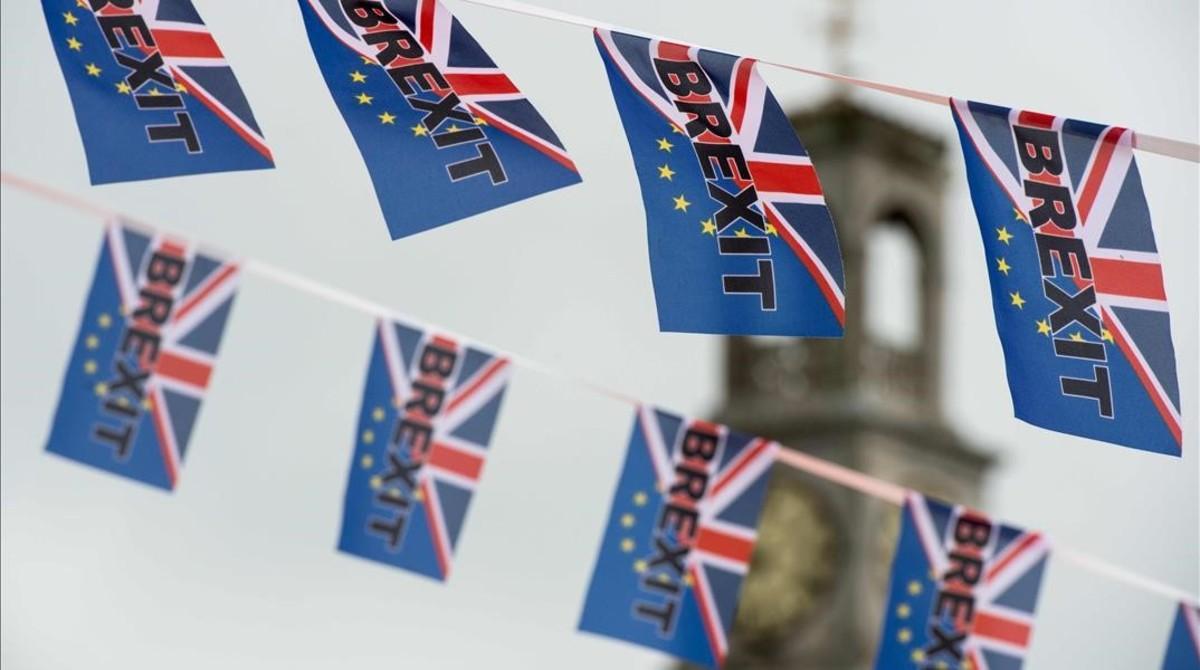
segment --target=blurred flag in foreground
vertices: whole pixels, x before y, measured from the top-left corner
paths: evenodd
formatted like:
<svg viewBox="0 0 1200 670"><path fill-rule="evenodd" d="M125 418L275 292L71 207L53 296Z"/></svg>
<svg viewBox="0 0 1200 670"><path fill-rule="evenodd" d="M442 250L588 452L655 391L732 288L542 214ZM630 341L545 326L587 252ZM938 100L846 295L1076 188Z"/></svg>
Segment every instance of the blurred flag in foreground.
<svg viewBox="0 0 1200 670"><path fill-rule="evenodd" d="M951 670L1020 670L1033 632L1037 600L1050 546L1042 535L994 522L979 512L909 493L903 506L901 531L894 555L883 632L875 667L879 670L895 670L899 668L947 668Z"/></svg>
<svg viewBox="0 0 1200 670"><path fill-rule="evenodd" d="M776 443L733 432L723 426L679 417L642 405L637 411L622 473L618 484L580 622L580 629L653 648L711 668L723 665L742 584L755 545L758 519L767 489L767 481L778 447Z"/></svg>
<svg viewBox="0 0 1200 670"><path fill-rule="evenodd" d="M113 223L107 227L76 342L65 375L61 394L47 446L47 451L165 489L173 489L216 362L220 342L237 291L238 265L198 250L187 242Z"/></svg>
<svg viewBox="0 0 1200 670"><path fill-rule="evenodd" d="M470 502L478 484L508 381L510 368L509 360L463 342L383 318L378 323L364 390L354 452L347 486L339 550L445 581Z"/></svg>
<svg viewBox="0 0 1200 670"><path fill-rule="evenodd" d="M312 49L331 93L355 139L370 175L393 240L579 182L578 172L555 133L528 100L451 13L437 0L299 0Z"/></svg>
<svg viewBox="0 0 1200 670"><path fill-rule="evenodd" d="M837 238L815 169L779 104L756 71L755 60L597 28L595 37L630 146L646 212L651 269L661 330L680 332L841 337L844 323L843 270Z"/></svg>
<svg viewBox="0 0 1200 670"><path fill-rule="evenodd" d="M1010 390L1017 418L1044 428L1178 457L1182 444L1179 388L1162 272L1146 200L1132 148L1134 134L1130 130L955 99L951 104L962 145L970 188L983 239L996 323L1005 355Z"/></svg>
<svg viewBox="0 0 1200 670"><path fill-rule="evenodd" d="M1162 666L1162 670L1200 670L1200 608L1193 603L1180 603L1168 643L1167 649Z"/></svg>
<svg viewBox="0 0 1200 670"><path fill-rule="evenodd" d="M67 85L86 153L91 182L97 184L201 173L273 168L273 159L234 73L190 0L156 0L151 3L131 0L41 0L50 34Z"/></svg>

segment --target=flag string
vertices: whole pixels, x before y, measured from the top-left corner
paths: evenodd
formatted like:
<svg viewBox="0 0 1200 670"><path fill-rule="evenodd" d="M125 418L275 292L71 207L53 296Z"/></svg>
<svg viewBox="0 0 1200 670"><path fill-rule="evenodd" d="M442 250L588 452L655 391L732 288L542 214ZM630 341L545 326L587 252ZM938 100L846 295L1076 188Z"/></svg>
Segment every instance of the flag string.
<svg viewBox="0 0 1200 670"><path fill-rule="evenodd" d="M649 39L691 44L685 41L614 25L586 17L550 9L514 0L461 0L467 3L568 24L621 32ZM858 87L948 107L950 98L946 95L809 68L794 64L758 58L750 55L745 55L757 62ZM1200 144L1134 131L1133 147L1142 151L1200 164ZM707 50L727 52L709 47L699 47Z"/></svg>
<svg viewBox="0 0 1200 670"><path fill-rule="evenodd" d="M456 337L460 336L447 330L363 297L263 261L232 254L248 272L294 289L377 317L394 318ZM776 462L898 506L903 504L905 487L805 453L785 448L779 450ZM1173 600L1200 604L1200 599L1184 590L1140 574L1078 550L1056 545L1054 555L1058 558L1094 573ZM4 171L0 171L0 182L47 201L100 217L105 221L118 220L166 233L160 227L147 224L54 187ZM634 406L645 404L638 399L605 386L551 367L501 347L494 347L470 337L461 337L503 353L517 366Z"/></svg>

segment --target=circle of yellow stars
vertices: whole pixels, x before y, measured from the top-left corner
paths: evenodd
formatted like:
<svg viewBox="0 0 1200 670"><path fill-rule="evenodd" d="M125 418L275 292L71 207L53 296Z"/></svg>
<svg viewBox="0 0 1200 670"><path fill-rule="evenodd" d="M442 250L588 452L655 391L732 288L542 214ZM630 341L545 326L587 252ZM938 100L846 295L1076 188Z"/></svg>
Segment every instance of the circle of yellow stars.
<svg viewBox="0 0 1200 670"><path fill-rule="evenodd" d="M100 79L105 70L94 62L88 62L83 65L86 75ZM82 54L84 43L74 35L69 35L66 40L68 50ZM66 11L61 14L63 22L69 27L74 28L79 24L80 19L73 11ZM113 83L117 94L129 95L134 91L124 78ZM182 83L176 82L173 87L175 92L182 94L188 94L188 88ZM76 5L80 8L91 12L88 0L77 0ZM148 94L152 96L160 96L164 93L159 88L152 88Z"/></svg>

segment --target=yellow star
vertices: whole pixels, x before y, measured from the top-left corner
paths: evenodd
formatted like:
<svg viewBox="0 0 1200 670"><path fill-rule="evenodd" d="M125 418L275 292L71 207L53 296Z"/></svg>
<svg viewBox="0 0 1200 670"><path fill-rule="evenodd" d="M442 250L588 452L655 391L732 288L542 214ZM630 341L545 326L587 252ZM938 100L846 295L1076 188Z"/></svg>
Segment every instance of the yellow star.
<svg viewBox="0 0 1200 670"><path fill-rule="evenodd" d="M189 92L187 88L184 84L180 82L176 82L174 86L174 90L179 93L186 94Z"/></svg>
<svg viewBox="0 0 1200 670"><path fill-rule="evenodd" d="M96 395L101 397L105 396L108 392L108 388L105 383L101 382L94 385L94 391Z"/></svg>
<svg viewBox="0 0 1200 670"><path fill-rule="evenodd" d="M1010 293L1011 304L1018 307L1019 309L1023 309L1023 305L1027 302L1023 299L1019 292Z"/></svg>
<svg viewBox="0 0 1200 670"><path fill-rule="evenodd" d="M660 572L657 576L658 581L661 583L668 583L670 580L670 576L664 572Z"/></svg>
<svg viewBox="0 0 1200 670"><path fill-rule="evenodd" d="M413 499L419 502L423 502L425 498L424 494L423 489L418 488L413 491L412 496Z"/></svg>
<svg viewBox="0 0 1200 670"><path fill-rule="evenodd" d="M383 486L382 477L379 475L375 475L370 478L369 483L370 487L374 490L379 490Z"/></svg>
<svg viewBox="0 0 1200 670"><path fill-rule="evenodd" d="M621 517L620 522L623 527L628 528L632 527L635 523L635 519L634 515L630 514L625 514Z"/></svg>
<svg viewBox="0 0 1200 670"><path fill-rule="evenodd" d="M922 591L922 585L917 580L913 580L908 583L907 588L908 593L914 596L919 595Z"/></svg>
<svg viewBox="0 0 1200 670"><path fill-rule="evenodd" d="M1080 342L1084 341L1082 334L1078 331L1077 331L1069 336L1070 341Z"/></svg>
<svg viewBox="0 0 1200 670"><path fill-rule="evenodd" d="M678 134L684 134L682 130L677 126L673 124L670 124L670 128L673 133Z"/></svg>
<svg viewBox="0 0 1200 670"><path fill-rule="evenodd" d="M93 63L88 63L85 67L87 74L91 76L99 77L102 70Z"/></svg>
<svg viewBox="0 0 1200 670"><path fill-rule="evenodd" d="M361 467L365 469L369 469L373 466L374 462L373 456L369 454L365 454L360 458L360 463Z"/></svg>
<svg viewBox="0 0 1200 670"><path fill-rule="evenodd" d="M428 130L421 124L417 124L411 128L414 135L419 137L428 135Z"/></svg>
<svg viewBox="0 0 1200 670"><path fill-rule="evenodd" d="M396 117L388 112L385 112L379 115L378 116L382 124L394 124L395 119Z"/></svg>
<svg viewBox="0 0 1200 670"><path fill-rule="evenodd" d="M896 613L898 617L904 619L909 617L911 613L911 607L906 603L901 603L897 608Z"/></svg>
<svg viewBox="0 0 1200 670"><path fill-rule="evenodd" d="M670 152L673 146L666 138L661 138L657 140L658 150Z"/></svg>
<svg viewBox="0 0 1200 670"><path fill-rule="evenodd" d="M367 76L358 71L354 71L349 75L354 83L365 83Z"/></svg>
<svg viewBox="0 0 1200 670"><path fill-rule="evenodd" d="M81 8L85 8L90 9L89 5L87 1L88 0L76 0L76 5Z"/></svg>
<svg viewBox="0 0 1200 670"><path fill-rule="evenodd" d="M1115 342L1114 338L1111 332L1107 329L1102 328L1101 335L1101 340L1109 342Z"/></svg>
<svg viewBox="0 0 1200 670"><path fill-rule="evenodd" d="M107 329L111 324L111 317L106 313L102 313L98 316L97 320L99 327L103 329Z"/></svg>
<svg viewBox="0 0 1200 670"><path fill-rule="evenodd" d="M477 126L485 126L489 125L485 119L481 117L474 117L474 124Z"/></svg>
<svg viewBox="0 0 1200 670"><path fill-rule="evenodd" d="M702 228L702 234L706 234L708 235L715 236L717 229L717 227L713 221L711 217L701 222Z"/></svg>
<svg viewBox="0 0 1200 670"><path fill-rule="evenodd" d="M1011 268L1004 258L999 258L997 261L997 269L1005 275L1007 276Z"/></svg>
<svg viewBox="0 0 1200 670"><path fill-rule="evenodd" d="M1049 337L1051 333L1051 328L1047 320L1039 320L1036 322L1038 333Z"/></svg>
<svg viewBox="0 0 1200 670"><path fill-rule="evenodd" d="M735 237L742 238L746 238L750 237L745 228L741 228L735 232Z"/></svg>
<svg viewBox="0 0 1200 670"><path fill-rule="evenodd" d="M676 173L670 169L669 165L665 164L658 167L659 177L671 181L673 176Z"/></svg>
<svg viewBox="0 0 1200 670"><path fill-rule="evenodd" d="M83 367L86 374L90 375L95 373L97 368L95 361L91 360L86 360Z"/></svg>
<svg viewBox="0 0 1200 670"><path fill-rule="evenodd" d="M73 26L78 23L78 18L74 16L74 14L68 11L63 13L63 17L65 22L69 25Z"/></svg>
<svg viewBox="0 0 1200 670"><path fill-rule="evenodd" d="M83 44L79 41L73 37L69 37L67 41L69 50L81 51Z"/></svg>
<svg viewBox="0 0 1200 670"><path fill-rule="evenodd" d="M375 437L374 432L370 429L365 429L362 434L362 441L366 444L373 444Z"/></svg>
<svg viewBox="0 0 1200 670"><path fill-rule="evenodd" d="M911 641L912 635L911 631L907 628L902 628L898 633L897 638L900 643L905 644L909 643Z"/></svg>
<svg viewBox="0 0 1200 670"><path fill-rule="evenodd" d="M767 223L765 227L765 232L767 235L778 236L777 230L773 224Z"/></svg>
<svg viewBox="0 0 1200 670"><path fill-rule="evenodd" d="M912 652L911 657L914 662L919 663L925 659L925 655L924 651L920 649L917 649Z"/></svg>
<svg viewBox="0 0 1200 670"><path fill-rule="evenodd" d="M85 345L87 349L94 350L98 348L99 340L95 335L88 335L85 339Z"/></svg>
<svg viewBox="0 0 1200 670"><path fill-rule="evenodd" d="M635 506L644 506L647 502L647 495L643 492L639 491L634 494L633 498L633 502Z"/></svg>
<svg viewBox="0 0 1200 670"><path fill-rule="evenodd" d="M124 396L119 396L116 401L119 406L126 407L130 404L128 398Z"/></svg>
<svg viewBox="0 0 1200 670"><path fill-rule="evenodd" d="M1017 220L1024 222L1028 221L1027 220L1024 214L1018 209L1014 207L1013 209L1014 217Z"/></svg>
<svg viewBox="0 0 1200 670"><path fill-rule="evenodd" d="M621 550L625 553L630 553L635 549L635 544L633 540L629 538L625 538L621 541L620 546Z"/></svg>
<svg viewBox="0 0 1200 670"><path fill-rule="evenodd" d="M375 422L382 422L385 417L385 412L383 408L378 406L373 409L371 416Z"/></svg>
<svg viewBox="0 0 1200 670"><path fill-rule="evenodd" d="M373 97L365 93L361 93L356 96L357 101L361 105L365 104L368 105L372 103Z"/></svg>
<svg viewBox="0 0 1200 670"><path fill-rule="evenodd" d="M1009 244L1009 241L1014 237L1008 232L1006 227L1000 227L1002 228L997 228L998 240L1006 244Z"/></svg>
<svg viewBox="0 0 1200 670"><path fill-rule="evenodd" d="M640 573L644 573L648 567L646 561L640 559L635 561L633 566L635 572Z"/></svg>
<svg viewBox="0 0 1200 670"><path fill-rule="evenodd" d="M376 64L375 63L375 61L371 58L367 56L360 56L361 60L362 60L363 64L370 65Z"/></svg>
<svg viewBox="0 0 1200 670"><path fill-rule="evenodd" d="M162 95L162 92L157 88L153 88L149 93L150 96L154 97L158 97Z"/></svg>
<svg viewBox="0 0 1200 670"><path fill-rule="evenodd" d="M683 195L673 198L674 204L674 209L679 210L686 211L688 206L690 206L691 203L687 201Z"/></svg>
<svg viewBox="0 0 1200 670"><path fill-rule="evenodd" d="M690 573L684 575L681 582L685 587L690 587L694 585L694 579Z"/></svg>
<svg viewBox="0 0 1200 670"><path fill-rule="evenodd" d="M452 125L447 128L447 132L457 132L460 130L458 126L454 124L450 124Z"/></svg>
<svg viewBox="0 0 1200 670"><path fill-rule="evenodd" d="M120 94L129 94L132 89L124 80L116 84L116 88Z"/></svg>
<svg viewBox="0 0 1200 670"><path fill-rule="evenodd" d="M153 407L152 396L145 396L140 404L142 409L147 411L152 410Z"/></svg>

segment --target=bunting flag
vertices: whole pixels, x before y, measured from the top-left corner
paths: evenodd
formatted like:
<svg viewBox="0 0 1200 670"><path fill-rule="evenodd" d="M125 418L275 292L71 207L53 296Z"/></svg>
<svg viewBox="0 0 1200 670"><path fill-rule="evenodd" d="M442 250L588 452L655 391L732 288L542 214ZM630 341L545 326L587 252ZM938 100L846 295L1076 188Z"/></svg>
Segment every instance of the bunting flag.
<svg viewBox="0 0 1200 670"><path fill-rule="evenodd" d="M902 510L902 525L892 565L889 592L882 637L875 666L877 670L944 668L951 670L1020 670L1032 635L1037 599L1049 552L1049 541L1039 533L997 523L976 510L950 505L909 492Z"/></svg>
<svg viewBox="0 0 1200 670"><path fill-rule="evenodd" d="M557 136L529 101L450 12L436 0L299 0L310 42L329 89L355 139L369 171L393 240L579 182L579 173Z"/></svg>
<svg viewBox="0 0 1200 670"><path fill-rule="evenodd" d="M174 488L215 363L225 326L236 294L239 270L237 264L197 250L190 243L162 235L141 232L123 223L108 225L77 339L68 365L47 448L52 453L168 490Z"/></svg>
<svg viewBox="0 0 1200 670"><path fill-rule="evenodd" d="M1168 643L1167 649L1162 665L1162 670L1200 670L1200 607L1189 603L1180 603Z"/></svg>
<svg viewBox="0 0 1200 670"><path fill-rule="evenodd" d="M41 0L54 47L66 81L86 153L91 183L99 184L203 173L272 168L273 159L234 73L208 29L189 0Z"/></svg>
<svg viewBox="0 0 1200 670"><path fill-rule="evenodd" d="M579 629L655 648L695 663L717 668L723 664L741 588L755 544L758 519L766 493L768 475L778 449L777 443L736 433L720 425L683 418L642 405L637 410L626 457L581 618Z"/></svg>
<svg viewBox="0 0 1200 670"><path fill-rule="evenodd" d="M952 100L952 109L962 145L970 188L985 247L997 327L1005 355L1008 379L1017 418L1048 429L1160 453L1180 456L1182 440L1179 386L1162 273L1148 208L1132 148L1133 131L968 101Z"/></svg>
<svg viewBox="0 0 1200 670"><path fill-rule="evenodd" d="M646 209L651 270L661 330L678 332L841 337L844 324L843 270L836 233L813 165L782 109L755 69L755 60L597 28L595 37L630 146Z"/></svg>
<svg viewBox="0 0 1200 670"><path fill-rule="evenodd" d="M447 336L430 333L399 322L380 319L378 325L364 390L353 459L348 480L339 550L445 581L472 496L479 480L509 378L510 360Z"/></svg>

